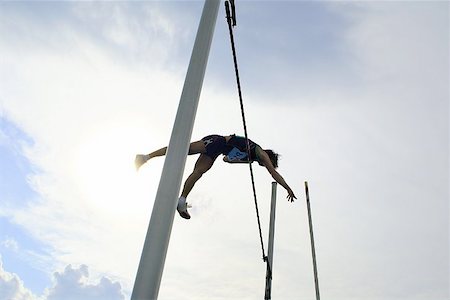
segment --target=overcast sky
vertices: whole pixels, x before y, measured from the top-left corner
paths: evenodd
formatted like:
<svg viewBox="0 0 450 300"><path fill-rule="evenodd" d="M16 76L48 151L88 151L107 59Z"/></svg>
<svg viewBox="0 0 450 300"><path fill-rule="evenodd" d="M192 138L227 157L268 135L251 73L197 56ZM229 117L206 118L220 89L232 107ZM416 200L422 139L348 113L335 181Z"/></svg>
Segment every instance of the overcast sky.
<svg viewBox="0 0 450 300"><path fill-rule="evenodd" d="M278 188L272 299L315 299L303 181L309 181L322 298L340 300L449 300L449 3L445 1L352 1L348 2L296 1L237 1L236 44L250 138L265 148L273 148L281 154L279 171L299 197L295 203L287 203L285 190ZM131 293L164 159L154 159L136 173L133 164L135 153L147 153L168 143L203 5L203 1L91 2L13 2L0 2L0 299L54 300L59 299L129 299ZM262 260L248 167L224 164L219 157L213 168L200 180L188 198L192 219L187 221L176 215L160 291L160 299L262 299L264 294L265 266ZM192 139L196 140L213 133L224 134L243 133L224 8L221 4ZM271 178L266 170L255 165L256 184L264 239L267 243ZM191 171L197 157L188 157L185 176Z"/></svg>

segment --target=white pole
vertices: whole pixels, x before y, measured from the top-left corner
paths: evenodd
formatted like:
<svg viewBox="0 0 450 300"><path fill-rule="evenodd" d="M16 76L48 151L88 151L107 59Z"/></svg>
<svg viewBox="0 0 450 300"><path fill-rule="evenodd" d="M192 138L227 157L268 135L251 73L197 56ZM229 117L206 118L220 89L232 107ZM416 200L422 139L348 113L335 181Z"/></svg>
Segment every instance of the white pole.
<svg viewBox="0 0 450 300"><path fill-rule="evenodd" d="M306 199L308 215L309 223L310 234L311 246L313 265L314 277L316 296L316 300L320 300L319 284L318 277L317 265L315 248L314 239L313 229L312 218L310 203L309 192L308 184L305 180L305 187Z"/></svg>
<svg viewBox="0 0 450 300"><path fill-rule="evenodd" d="M275 223L276 199L276 195L277 183L272 181L271 207L270 214L269 234L268 247L268 255L266 265L267 263L266 274L266 285L265 300L271 300L271 285L272 281L273 263L273 259L274 237Z"/></svg>
<svg viewBox="0 0 450 300"><path fill-rule="evenodd" d="M161 177L154 204L135 281L131 299L136 300L150 300L157 299L174 218L178 195L180 188L192 132L199 99L218 12L220 0L206 0L204 6L182 92L177 113L168 147Z"/></svg>

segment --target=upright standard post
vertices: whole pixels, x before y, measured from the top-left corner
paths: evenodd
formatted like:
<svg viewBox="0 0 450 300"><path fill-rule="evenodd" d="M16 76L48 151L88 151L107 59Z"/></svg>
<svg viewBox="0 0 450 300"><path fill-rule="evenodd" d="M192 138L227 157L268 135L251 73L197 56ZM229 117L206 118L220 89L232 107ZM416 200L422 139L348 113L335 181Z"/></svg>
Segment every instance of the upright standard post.
<svg viewBox="0 0 450 300"><path fill-rule="evenodd" d="M135 281L131 299L136 300L150 300L157 299L174 218L178 195L180 188L197 108L215 26L220 0L206 0L204 6L181 96L178 109L167 152L159 185L156 196L150 221Z"/></svg>
<svg viewBox="0 0 450 300"><path fill-rule="evenodd" d="M316 300L320 300L319 286L318 277L317 266L315 249L314 240L311 209L310 206L309 193L308 184L309 183L305 182L305 189L307 206L309 222L310 235L313 264L314 276L315 286L316 296Z"/></svg>
<svg viewBox="0 0 450 300"><path fill-rule="evenodd" d="M266 263L267 266L266 271L266 281L265 296L265 300L271 299L271 285L272 281L273 259L274 235L275 226L276 196L277 182L272 182L271 206L270 215L269 233L268 250L268 255Z"/></svg>

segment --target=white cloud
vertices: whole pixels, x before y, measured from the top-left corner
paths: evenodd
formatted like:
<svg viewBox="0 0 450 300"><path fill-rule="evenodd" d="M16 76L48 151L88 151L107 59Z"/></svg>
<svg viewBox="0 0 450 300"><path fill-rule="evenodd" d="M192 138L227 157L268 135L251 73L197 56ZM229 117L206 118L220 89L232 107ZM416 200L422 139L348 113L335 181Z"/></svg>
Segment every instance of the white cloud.
<svg viewBox="0 0 450 300"><path fill-rule="evenodd" d="M121 291L121 286L118 282L113 282L109 279L105 277L102 277L97 284L92 284L87 282L89 275L88 268L86 265L82 265L78 268L74 268L69 264L62 273L56 272L54 275L56 281L55 286L50 289L46 292L46 300L59 300L74 299L72 300L84 299L88 300L91 299L108 300L125 299Z"/></svg>
<svg viewBox="0 0 450 300"><path fill-rule="evenodd" d="M70 299L77 300L82 299L103 300L122 300L124 297L120 283L114 282L110 279L104 276L100 277L98 281L93 283L89 276L88 267L84 264L75 269L70 265L66 266L63 272L54 272L54 285L46 289L43 295L39 296L33 294L30 290L25 287L24 283L17 274L11 273L3 269L2 261L0 256L0 300L63 300Z"/></svg>
<svg viewBox="0 0 450 300"><path fill-rule="evenodd" d="M157 183L146 184L136 174L133 164L134 154L165 143L173 120L165 116L173 115L181 84L179 78L159 68L161 56L150 51L146 65L127 68L123 61L112 55L109 48L68 26L60 26L47 36L41 33L49 29L36 27L20 15L15 17L5 16L1 22L4 36L14 35L14 29L5 27L11 19L20 24L33 27L29 34L33 38L56 40L61 36L76 41L72 50L51 47L44 51L26 51L20 41L9 48L4 42L0 47L2 55L1 64L11 66L0 70L0 77L8 79L6 87L0 93L4 113L25 132L33 138L34 143L22 149L30 161L40 172L30 175L30 183L40 197L25 207L19 202L14 206L2 207L2 214L7 216L15 223L24 226L33 236L49 245L54 265L81 264L85 263L102 272L112 273L130 283L139 258L139 242L144 234L147 213L152 207L145 195L151 195ZM107 249L116 244L111 250L92 253L92 249ZM147 23L156 29L159 25L153 19ZM125 263L116 257L130 257ZM151 173L153 177L158 178L157 170ZM164 22L162 32L168 25ZM165 19L161 15L158 22Z"/></svg>
<svg viewBox="0 0 450 300"><path fill-rule="evenodd" d="M312 281L305 270L310 268L307 225L301 200L303 179L310 179L316 217L320 272L327 294L336 299L369 299L368 295L407 295L403 299L420 299L420 292L438 297L444 294L442 281L446 275L441 266L448 257L442 247L444 205L439 201L447 178L441 164L448 145L443 146L446 130L442 124L447 106L434 102L423 103L418 95L444 96L442 83L449 76L438 65L443 54L441 26L430 18L422 19L421 11L401 3L395 9L378 9L384 3L346 4L347 8L362 5L365 9L355 11L338 8L338 12L353 22L344 36L344 46L354 60L349 73L362 75L361 85L350 88L353 79L341 78L350 85L328 87L318 80L307 97L293 84L285 93L298 100L287 103L266 95L264 101L245 98L250 135L265 147L273 147L283 155L279 170L296 191L300 201L294 204L285 204L283 189L279 193L274 290L283 299L313 294ZM79 27L65 23L49 32L19 14L2 15L0 32L16 43L0 43L0 78L5 87L0 90L0 99L3 112L33 138L35 143L25 147L25 155L43 172L32 175L31 182L41 198L28 206L1 211L51 247L54 264L59 266L88 264L98 279L105 273L120 281L127 295L131 289L163 159L153 160L136 175L131 162L135 153L149 151L167 143L182 85L182 70L170 72L160 63L172 56L164 50L179 47L178 39L188 34L179 27L195 26L194 22L178 23L148 7L139 20L129 20L126 4L95 4L79 4L74 10ZM171 299L202 299L259 298L263 292L264 266L260 259L259 244L246 166L230 166L219 162L198 184L190 196L194 205L192 221L175 220L160 296ZM234 85L226 89L206 76L193 139L212 133L242 133L239 108ZM75 295L90 297L109 288L120 293L120 287L109 279L89 284L86 266L55 273L56 286L48 291L49 297L58 297L68 290ZM271 179L265 170L256 169L263 232L267 232L268 198ZM30 51L7 22L34 29L20 32L25 41L44 39L38 51ZM243 41L238 47L246 47L250 53L258 50ZM189 157L186 172L191 171L195 159ZM437 246L433 257L427 247L430 243ZM362 273L374 280L361 283ZM262 94L273 86L258 86ZM338 74L342 66L328 65ZM424 190L433 196L425 203ZM414 32L420 33L421 42L414 40ZM295 37L296 29L288 27L288 33ZM278 76L267 71L268 81ZM58 41L68 46L56 47ZM155 33L151 42L146 36ZM414 275L415 266L422 272ZM410 276L401 276L406 269ZM433 82L434 75L442 81ZM148 53L139 52L142 46Z"/></svg>
<svg viewBox="0 0 450 300"><path fill-rule="evenodd" d="M342 13L347 15L357 26L352 27L348 32L347 37L352 47L353 56L359 60L355 60L361 69L360 74L365 77L367 83L378 83L391 84L390 89L399 92L398 96L409 96L425 90L427 94L420 94L421 98L430 94L427 93L441 92L449 83L445 80L448 75L446 66L442 63L448 60L448 40L441 38L448 35L448 17L447 4L443 2L418 2L409 2L406 9L405 3L399 2L391 2L381 5L374 3L367 3L350 9L346 6L342 7L338 6ZM391 86L399 82L403 83L403 86ZM410 94L405 87L412 89ZM410 83L421 83L421 85L415 85Z"/></svg>
<svg viewBox="0 0 450 300"><path fill-rule="evenodd" d="M7 239L2 241L0 244L6 248L10 249L14 251L17 251L19 248L18 244L16 240L12 238L7 238Z"/></svg>
<svg viewBox="0 0 450 300"><path fill-rule="evenodd" d="M0 300L38 300L38 298L34 295L27 289L24 286L23 282L16 274L8 272L3 269L3 264L0 255Z"/></svg>
<svg viewBox="0 0 450 300"><path fill-rule="evenodd" d="M0 130L0 145L7 145L8 139L7 135L2 131L4 130Z"/></svg>

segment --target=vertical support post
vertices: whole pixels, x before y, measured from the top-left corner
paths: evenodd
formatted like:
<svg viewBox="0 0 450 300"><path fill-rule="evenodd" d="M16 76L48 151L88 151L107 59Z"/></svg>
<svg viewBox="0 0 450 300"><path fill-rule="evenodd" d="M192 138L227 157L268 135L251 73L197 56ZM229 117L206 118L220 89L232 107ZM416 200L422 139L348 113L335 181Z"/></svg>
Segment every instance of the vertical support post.
<svg viewBox="0 0 450 300"><path fill-rule="evenodd" d="M272 182L271 204L270 217L269 231L268 250L268 256L266 260L266 277L265 300L270 300L271 298L272 271L273 269L273 258L274 238L275 224L276 198L277 182Z"/></svg>
<svg viewBox="0 0 450 300"><path fill-rule="evenodd" d="M312 218L310 203L308 183L305 180L305 186L306 200L308 213L309 225L310 232L311 246L313 264L314 276L315 286L316 296L316 300L320 300L320 298L318 276L316 257L314 239L313 231Z"/></svg>
<svg viewBox="0 0 450 300"><path fill-rule="evenodd" d="M131 300L150 300L157 299L174 218L178 195L184 170L202 85L219 8L220 0L206 0L204 6L191 57L184 84L163 168L143 249L132 293Z"/></svg>

